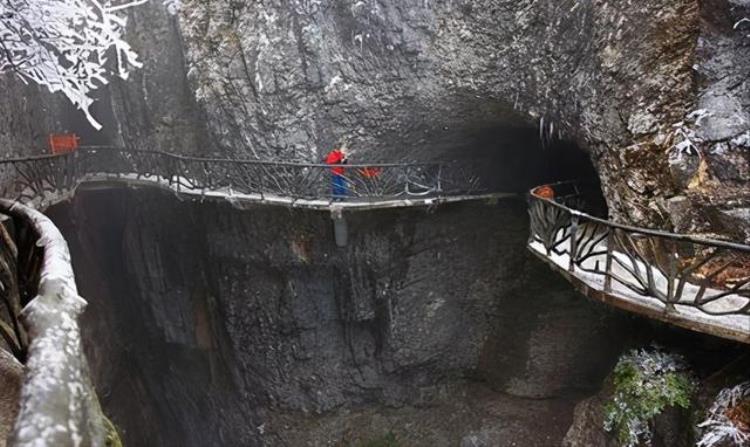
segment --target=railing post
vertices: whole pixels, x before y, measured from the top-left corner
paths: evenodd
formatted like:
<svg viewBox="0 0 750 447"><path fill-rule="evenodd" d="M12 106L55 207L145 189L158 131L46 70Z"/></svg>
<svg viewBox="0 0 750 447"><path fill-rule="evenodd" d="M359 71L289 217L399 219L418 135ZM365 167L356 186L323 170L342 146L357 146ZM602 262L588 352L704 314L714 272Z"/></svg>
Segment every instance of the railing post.
<svg viewBox="0 0 750 447"><path fill-rule="evenodd" d="M256 165L253 170L254 171L254 175L257 180L258 188L261 201L265 201L265 172L259 172L258 174L259 170Z"/></svg>
<svg viewBox="0 0 750 447"><path fill-rule="evenodd" d="M677 252L677 243L674 241L670 241L664 244L669 246L673 249L666 252L668 259L667 286L666 309L669 310L674 310L674 304L679 300L675 300L675 281L677 270L676 260L675 256ZM655 261L658 254L654 253Z"/></svg>
<svg viewBox="0 0 750 447"><path fill-rule="evenodd" d="M404 192L407 198L409 197L410 193L410 189L409 185L410 181L409 174L409 169L408 165L404 165L406 166L401 166L399 169L403 171L403 176L405 181L404 188Z"/></svg>
<svg viewBox="0 0 750 447"><path fill-rule="evenodd" d="M73 190L77 182L78 162L80 155L78 150L73 155L70 162L70 166L69 175L70 175L69 182L69 190Z"/></svg>
<svg viewBox="0 0 750 447"><path fill-rule="evenodd" d="M577 255L578 246L577 239L577 235L579 223L579 217L575 215L572 215L571 220L571 231L570 252L569 256L570 258L569 266L568 270L573 273L575 269L575 262Z"/></svg>
<svg viewBox="0 0 750 447"><path fill-rule="evenodd" d="M609 227L606 241L607 247L606 256L605 279L604 286L604 290L606 293L610 293L612 289L612 274L613 252L613 247L615 238L614 233L616 229Z"/></svg>
<svg viewBox="0 0 750 447"><path fill-rule="evenodd" d="M440 163L438 169L437 180L436 184L437 192L439 197L443 195L442 184L442 177L443 165L444 164Z"/></svg>
<svg viewBox="0 0 750 447"><path fill-rule="evenodd" d="M174 173L176 172L176 168L174 166L176 163L176 161L170 157L171 158L162 159L166 162L165 164L169 187L170 186L171 188L174 182Z"/></svg>

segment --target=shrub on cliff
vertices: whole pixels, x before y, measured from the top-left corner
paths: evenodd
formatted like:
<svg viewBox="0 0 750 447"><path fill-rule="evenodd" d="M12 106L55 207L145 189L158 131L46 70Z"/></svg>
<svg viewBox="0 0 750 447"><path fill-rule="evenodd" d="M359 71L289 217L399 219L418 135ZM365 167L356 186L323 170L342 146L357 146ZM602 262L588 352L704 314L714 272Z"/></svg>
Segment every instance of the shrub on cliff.
<svg viewBox="0 0 750 447"><path fill-rule="evenodd" d="M666 352L658 348L632 350L620 359L614 371L614 393L612 399L605 407L605 431L615 434L620 444L629 447L641 444L650 445L653 431L654 418L668 408L673 407L686 409L690 407L693 394L696 388L694 381L683 358Z"/></svg>

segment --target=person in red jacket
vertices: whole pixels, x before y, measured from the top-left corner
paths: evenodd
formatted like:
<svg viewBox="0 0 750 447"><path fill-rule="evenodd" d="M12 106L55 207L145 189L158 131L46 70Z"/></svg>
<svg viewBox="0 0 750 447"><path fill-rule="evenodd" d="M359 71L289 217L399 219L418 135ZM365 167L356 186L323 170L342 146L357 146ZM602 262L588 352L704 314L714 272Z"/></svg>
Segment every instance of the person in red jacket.
<svg viewBox="0 0 750 447"><path fill-rule="evenodd" d="M327 155L325 159L326 164L334 166L331 170L332 174L332 195L334 200L342 200L347 196L348 192L347 180L344 175L345 171L343 165L348 163L348 148L346 143L342 142L338 149L331 150Z"/></svg>

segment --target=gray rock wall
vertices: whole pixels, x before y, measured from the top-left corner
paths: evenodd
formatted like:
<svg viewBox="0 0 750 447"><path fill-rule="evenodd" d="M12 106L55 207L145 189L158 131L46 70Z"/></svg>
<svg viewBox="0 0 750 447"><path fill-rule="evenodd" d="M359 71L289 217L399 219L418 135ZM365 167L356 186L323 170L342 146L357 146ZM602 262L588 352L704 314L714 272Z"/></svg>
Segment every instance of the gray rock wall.
<svg viewBox="0 0 750 447"><path fill-rule="evenodd" d="M130 10L126 38L137 52L144 67L133 71L127 80L116 80L104 93L110 96L110 110L101 111L103 116L111 116L110 128L117 129L113 133L112 144L140 149L162 150L184 154L197 154L210 155L213 151L212 141L209 137L204 116L196 104L192 88L187 81L182 39L176 17L170 14L160 1L156 0Z"/></svg>
<svg viewBox="0 0 750 447"><path fill-rule="evenodd" d="M743 240L749 236L748 204L748 131L746 75L749 67L747 24L734 25L749 14L746 3L723 0L657 0L640 3L604 1L375 1L267 1L244 3L188 0L182 20L190 74L217 141L226 152L316 160L344 134L352 138L361 158L386 159L473 156L481 131L501 127L526 126L538 128L543 139L569 138L591 152L614 218L633 223L697 233L712 233Z"/></svg>
<svg viewBox="0 0 750 447"><path fill-rule="evenodd" d="M253 2L187 0L178 20L155 1L130 12L129 37L146 67L103 92L94 113L108 125L105 133L92 135L75 111L49 106L50 100L24 89L7 88L13 109L0 126L0 133L15 146L39 145L48 129L72 128L87 136L87 141L175 151L318 161L343 135L352 139L359 160L383 160L474 157L490 148L509 147L520 154L529 141L510 138L518 128L534 129L544 142L557 138L570 139L589 152L597 168L613 217L626 222L743 240L750 238L748 87L744 81L750 68L748 4L733 0L654 0L640 3L586 0L539 1L379 0L268 0Z"/></svg>
<svg viewBox="0 0 750 447"><path fill-rule="evenodd" d="M0 91L2 95L2 107L0 107L0 150L4 157L46 153L48 135L58 127L56 116L57 104L51 96L35 86L26 85L18 79L8 74L0 77Z"/></svg>

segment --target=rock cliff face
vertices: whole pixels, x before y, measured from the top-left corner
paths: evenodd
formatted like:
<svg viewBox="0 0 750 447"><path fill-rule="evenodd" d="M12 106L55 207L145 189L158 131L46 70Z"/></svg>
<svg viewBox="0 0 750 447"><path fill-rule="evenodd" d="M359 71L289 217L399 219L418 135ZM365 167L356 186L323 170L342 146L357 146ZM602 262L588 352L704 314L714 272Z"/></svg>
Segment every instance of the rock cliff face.
<svg viewBox="0 0 750 447"><path fill-rule="evenodd" d="M90 300L83 324L89 358L104 408L123 430L125 442L134 445L281 445L312 441L365 439L384 434L392 424L400 439L456 446L465 436L487 437L489 446L524 439L560 442L571 421L573 406L581 394L597 389L631 334L648 334L644 327L634 331L632 322L581 299L561 280L524 254L527 221L523 202L446 206L434 215L421 210L386 211L350 216L350 245L337 249L327 213L268 208L239 211L224 203L179 202L169 194L145 189L81 192L71 205L62 205L50 212L69 240L81 294ZM538 414L549 415L549 429L535 430ZM448 427L441 421L448 415L457 423Z"/></svg>
<svg viewBox="0 0 750 447"><path fill-rule="evenodd" d="M750 62L746 1L657 0L639 3L615 1L440 1L310 0L246 2L188 0L182 20L191 76L218 142L226 151L316 159L343 134L352 137L363 158L385 159L472 155L486 130L506 126L538 127L543 139L569 138L590 152L601 178L613 217L623 221L693 232L714 232L742 241L750 236L748 213L748 87L745 81Z"/></svg>
<svg viewBox="0 0 750 447"><path fill-rule="evenodd" d="M109 128L114 130L109 138L111 144L139 149L158 149L185 154L199 154L210 155L213 151L203 114L196 104L193 92L187 81L182 39L176 17L168 13L162 2L152 1L130 11L126 38L137 49L144 67L132 72L128 80L116 80L104 94L101 114L111 118Z"/></svg>
<svg viewBox="0 0 750 447"><path fill-rule="evenodd" d="M186 0L179 18L169 16L160 4L149 4L131 12L129 36L146 67L103 93L96 112L110 129L87 140L194 153L219 153L270 158L317 160L343 135L352 138L359 160L378 160L475 157L504 146L522 155L531 135L572 141L589 153L597 169L614 218L632 223L743 240L750 238L748 85L745 81L750 64L750 6L741 0L655 0L640 3L598 0L525 1L399 0L307 0L250 2ZM4 142L18 147L40 142L40 135L65 127L89 133L73 112L51 102L42 109L14 93L9 96L15 110L26 111L3 121ZM530 130L521 139L518 128Z"/></svg>
<svg viewBox="0 0 750 447"><path fill-rule="evenodd" d="M35 86L24 85L21 81L8 75L0 77L0 90L3 94L3 105L0 109L0 146L4 157L23 155L40 154L47 146L47 137L50 132L60 127L56 119L57 113L55 100Z"/></svg>

